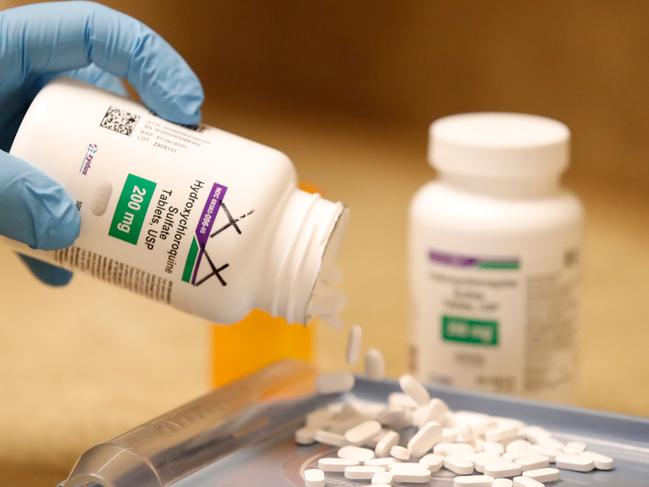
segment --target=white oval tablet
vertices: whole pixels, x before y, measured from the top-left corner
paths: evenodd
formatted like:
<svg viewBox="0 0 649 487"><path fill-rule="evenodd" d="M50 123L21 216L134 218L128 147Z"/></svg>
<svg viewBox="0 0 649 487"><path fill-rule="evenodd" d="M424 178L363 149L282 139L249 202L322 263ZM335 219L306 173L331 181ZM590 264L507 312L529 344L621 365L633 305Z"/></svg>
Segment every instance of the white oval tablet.
<svg viewBox="0 0 649 487"><path fill-rule="evenodd" d="M416 412L414 413L413 420L415 426L420 427L430 421L435 421L441 424L449 410L447 404L439 398L433 398L426 404L417 408Z"/></svg>
<svg viewBox="0 0 649 487"><path fill-rule="evenodd" d="M537 426L526 426L521 432L523 436L533 443L538 443L541 439L551 437L551 433L545 429L541 427Z"/></svg>
<svg viewBox="0 0 649 487"><path fill-rule="evenodd" d="M347 419L341 420L334 420L328 425L327 430L335 433L343 435L350 429L356 426L365 421L365 417L361 416L351 417Z"/></svg>
<svg viewBox="0 0 649 487"><path fill-rule="evenodd" d="M369 448L375 448L378 444L378 443L390 430L385 429L381 429L381 431L376 435L371 438L364 443L364 447L365 446Z"/></svg>
<svg viewBox="0 0 649 487"><path fill-rule="evenodd" d="M425 483L430 482L431 476L430 470L423 465L418 463L397 463L392 466L390 471L393 473L393 482L418 483Z"/></svg>
<svg viewBox="0 0 649 487"><path fill-rule="evenodd" d="M489 442L500 442L507 441L514 438L518 435L518 426L515 424L506 424L501 426L497 426L494 428L488 429L485 433L485 440Z"/></svg>
<svg viewBox="0 0 649 487"><path fill-rule="evenodd" d="M356 407L360 414L364 415L368 419L375 419L386 409L386 405L384 403L363 401L356 401L353 403Z"/></svg>
<svg viewBox="0 0 649 487"><path fill-rule="evenodd" d="M594 469L594 463L592 458L589 455L583 454L562 454L557 456L555 462L557 467L562 469L583 472L588 472Z"/></svg>
<svg viewBox="0 0 649 487"><path fill-rule="evenodd" d="M371 481L372 485L381 484L390 484L393 479L393 473L389 471L380 471L382 472L377 472L373 474Z"/></svg>
<svg viewBox="0 0 649 487"><path fill-rule="evenodd" d="M484 442L482 445L483 451L487 453L491 453L499 455L503 454L505 450L504 446L500 443L494 442Z"/></svg>
<svg viewBox="0 0 649 487"><path fill-rule="evenodd" d="M382 457L380 458L375 458L367 460L363 462L364 465L373 466L379 466L383 467L387 469L391 468L392 465L399 461L392 457Z"/></svg>
<svg viewBox="0 0 649 487"><path fill-rule="evenodd" d="M396 462L390 467L392 471L394 469L398 469L405 470L403 469L413 470L428 469L428 467L418 462Z"/></svg>
<svg viewBox="0 0 649 487"><path fill-rule="evenodd" d="M513 479L513 487L544 487L543 483L529 477L520 476Z"/></svg>
<svg viewBox="0 0 649 487"><path fill-rule="evenodd" d="M444 463L444 457L433 453L425 455L419 460L419 463L425 466L432 472L436 472L440 470Z"/></svg>
<svg viewBox="0 0 649 487"><path fill-rule="evenodd" d="M414 483L429 483L431 479L431 475L430 471L421 469L421 471L400 472L393 475L393 479L395 482Z"/></svg>
<svg viewBox="0 0 649 487"><path fill-rule="evenodd" d="M353 365L357 363L360 355L360 351L362 342L362 330L360 326L355 325L350 328L348 336L346 355L346 360L349 365Z"/></svg>
<svg viewBox="0 0 649 487"><path fill-rule="evenodd" d="M514 464L515 463L521 466L523 472L528 470L532 470L549 467L549 458L546 456L533 454L515 460Z"/></svg>
<svg viewBox="0 0 649 487"><path fill-rule="evenodd" d="M410 426L410 419L407 411L400 407L390 405L376 419L382 424L398 430L403 429Z"/></svg>
<svg viewBox="0 0 649 487"><path fill-rule="evenodd" d="M417 458L421 457L430 451L439 440L441 436L442 428L440 424L434 421L430 421L423 426L408 442L408 449L413 457Z"/></svg>
<svg viewBox="0 0 649 487"><path fill-rule="evenodd" d="M404 409L417 408L418 406L416 401L406 394L398 392L393 392L388 397L388 406L396 407Z"/></svg>
<svg viewBox="0 0 649 487"><path fill-rule="evenodd" d="M559 475L559 470L555 468L544 468L542 469L532 470L523 472L522 476L533 478L533 479L543 483L547 482L558 481L560 476Z"/></svg>
<svg viewBox="0 0 649 487"><path fill-rule="evenodd" d="M400 440L400 435L393 431L388 431L379 441L376 446L375 451L376 456L381 457L387 457L391 452L392 447L398 445Z"/></svg>
<svg viewBox="0 0 649 487"><path fill-rule="evenodd" d="M351 466L355 466L359 464L359 462L355 460L343 458L329 458L320 458L318 461L318 468L325 472L344 472L345 468Z"/></svg>
<svg viewBox="0 0 649 487"><path fill-rule="evenodd" d="M566 443L564 450L564 453L569 454L579 454L585 451L586 449L586 444L582 442L574 441Z"/></svg>
<svg viewBox="0 0 649 487"><path fill-rule="evenodd" d="M304 475L305 487L325 487L325 479L324 472L319 469L308 469L304 471Z"/></svg>
<svg viewBox="0 0 649 487"><path fill-rule="evenodd" d="M482 473L484 472L485 465L489 464L493 464L504 461L501 456L494 453L481 452L472 455L471 458L475 465L475 471Z"/></svg>
<svg viewBox="0 0 649 487"><path fill-rule="evenodd" d="M457 428L453 427L443 427L442 430L440 438L441 443L442 442L453 442L457 441L458 436L458 432Z"/></svg>
<svg viewBox="0 0 649 487"><path fill-rule="evenodd" d="M530 450L536 454L545 456L549 458L550 463L554 463L557 456L562 453L562 451L540 445L533 445Z"/></svg>
<svg viewBox="0 0 649 487"><path fill-rule="evenodd" d="M565 446L562 442L551 437L547 437L539 440L537 444L550 448L558 450L560 450L562 453L565 448Z"/></svg>
<svg viewBox="0 0 649 487"><path fill-rule="evenodd" d="M506 451L510 453L514 453L525 452L527 453L532 445L531 443L525 440L519 440L514 440L507 444Z"/></svg>
<svg viewBox="0 0 649 487"><path fill-rule="evenodd" d="M471 411L458 411L454 414L454 418L457 423L464 423L469 425L474 435L483 435L487 430L496 426L497 422L495 419L485 414Z"/></svg>
<svg viewBox="0 0 649 487"><path fill-rule="evenodd" d="M497 478L504 477L512 477L519 476L522 471L521 466L513 463L505 462L499 462L501 463L490 464L486 464L484 468L484 474L493 477Z"/></svg>
<svg viewBox="0 0 649 487"><path fill-rule="evenodd" d="M511 425L516 426L519 435L527 425L522 421L518 419L511 418L505 417L494 416L492 417L496 422L497 426L502 426Z"/></svg>
<svg viewBox="0 0 649 487"><path fill-rule="evenodd" d="M460 422L453 427L457 430L457 441L464 442L473 442L475 440L476 451L479 451L480 449L478 446L478 438L476 438L472 430L468 424Z"/></svg>
<svg viewBox="0 0 649 487"><path fill-rule="evenodd" d="M106 212L113 190L112 185L108 182L102 182L96 186L91 200L90 207L92 213L97 216L102 216Z"/></svg>
<svg viewBox="0 0 649 487"><path fill-rule="evenodd" d="M390 449L390 455L395 458L399 460L406 461L410 459L410 451L406 448L397 444Z"/></svg>
<svg viewBox="0 0 649 487"><path fill-rule="evenodd" d="M294 436L294 440L297 444L302 445L310 445L316 442L314 437L316 429L308 426L299 429L295 432Z"/></svg>
<svg viewBox="0 0 649 487"><path fill-rule="evenodd" d="M399 383L404 393L410 397L420 406L427 404L430 400L430 396L428 392L421 383L419 383L411 374L404 374L399 379Z"/></svg>
<svg viewBox="0 0 649 487"><path fill-rule="evenodd" d="M584 452L584 454L588 455L593 460L594 466L597 470L610 470L614 468L614 459L605 455L590 451Z"/></svg>
<svg viewBox="0 0 649 487"><path fill-rule="evenodd" d="M348 445L350 446L344 446L338 450L337 455L341 458L351 459L356 461L360 463L361 462L374 458L375 455L373 451L369 449L356 446Z"/></svg>
<svg viewBox="0 0 649 487"><path fill-rule="evenodd" d="M493 483L493 477L486 475L473 475L469 476L459 476L455 477L453 485L455 487L462 487L466 486L479 487L492 487Z"/></svg>
<svg viewBox="0 0 649 487"><path fill-rule="evenodd" d="M441 442L434 445L433 452L439 455L446 456L459 456L472 454L475 450L473 446L467 443L455 443Z"/></svg>
<svg viewBox="0 0 649 487"><path fill-rule="evenodd" d="M456 427L460 424L464 424L468 425L468 423L464 421L458 420L456 418L454 413L450 411L444 416L444 417L441 423L443 427Z"/></svg>
<svg viewBox="0 0 649 487"><path fill-rule="evenodd" d="M378 349L371 348L366 352L364 360L365 374L368 378L375 380L383 379L385 375L385 364L383 355Z"/></svg>
<svg viewBox="0 0 649 487"><path fill-rule="evenodd" d="M474 467L474 463L462 457L454 456L449 456L444 458L444 467L449 470L459 475L468 475L473 473Z"/></svg>
<svg viewBox="0 0 649 487"><path fill-rule="evenodd" d="M382 428L380 422L373 420L365 421L349 429L345 433L345 437L348 442L353 445L359 445L363 444L381 432Z"/></svg>
<svg viewBox="0 0 649 487"><path fill-rule="evenodd" d="M516 453L506 452L502 455L503 459L504 459L510 462L515 462L515 460L528 456L528 455L533 453L532 450L528 450L530 451L521 451Z"/></svg>

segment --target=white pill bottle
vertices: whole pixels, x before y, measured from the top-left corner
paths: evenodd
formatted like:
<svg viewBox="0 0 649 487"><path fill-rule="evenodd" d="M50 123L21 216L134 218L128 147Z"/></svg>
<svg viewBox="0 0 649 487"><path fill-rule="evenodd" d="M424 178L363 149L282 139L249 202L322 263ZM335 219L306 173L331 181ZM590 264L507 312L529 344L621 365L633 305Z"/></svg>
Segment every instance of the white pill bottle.
<svg viewBox="0 0 649 487"><path fill-rule="evenodd" d="M558 121L538 116L509 113L472 113L444 117L430 126L429 161L439 174L437 179L428 183L415 194L410 206L409 265L412 308L410 336L412 367L422 379L457 386L551 400L570 400L575 386L576 370L579 257L583 223L583 208L577 197L561 187L560 176L569 164L569 129Z"/></svg>
<svg viewBox="0 0 649 487"><path fill-rule="evenodd" d="M32 102L14 141L11 152L35 165L63 186L76 203L81 219L81 234L73 246L57 251L38 251L16 244L19 251L73 270L85 271L102 280L221 324L241 321L252 308L260 308L290 321L303 323L316 314L333 321L344 300L331 285L337 273L332 266L345 227L346 213L345 206L296 189L296 172L290 160L281 152L206 125L193 130L164 121L133 101L72 80L56 80L45 87Z"/></svg>

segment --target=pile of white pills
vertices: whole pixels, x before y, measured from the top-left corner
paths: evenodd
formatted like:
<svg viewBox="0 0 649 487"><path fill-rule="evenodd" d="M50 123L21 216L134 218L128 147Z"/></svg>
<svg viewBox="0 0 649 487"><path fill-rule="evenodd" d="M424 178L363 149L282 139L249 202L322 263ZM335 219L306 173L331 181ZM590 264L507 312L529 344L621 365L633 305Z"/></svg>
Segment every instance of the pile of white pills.
<svg viewBox="0 0 649 487"><path fill-rule="evenodd" d="M547 482L560 480L560 469L587 472L593 470L610 470L614 468L614 460L607 456L586 450L586 444L579 442L564 443L554 438L550 432L539 426L528 425L517 419L498 417L472 411L451 411L443 400L431 397L425 388L412 376L404 375L398 380L403 392L390 394L386 404L350 400L330 405L307 414L305 426L295 433L295 441L302 446L317 442L337 447L337 457L319 459L317 467L304 471L305 487L324 487L327 477L341 475L350 480L370 481L373 487L384 487L397 483L429 483L433 473L445 469L454 475L453 487L541 487ZM350 373L323 374L317 382L321 392L342 392L353 388L354 379ZM368 368L374 372L384 370L382 357L374 349L368 358L373 362ZM358 354L356 346L352 346L353 356Z"/></svg>

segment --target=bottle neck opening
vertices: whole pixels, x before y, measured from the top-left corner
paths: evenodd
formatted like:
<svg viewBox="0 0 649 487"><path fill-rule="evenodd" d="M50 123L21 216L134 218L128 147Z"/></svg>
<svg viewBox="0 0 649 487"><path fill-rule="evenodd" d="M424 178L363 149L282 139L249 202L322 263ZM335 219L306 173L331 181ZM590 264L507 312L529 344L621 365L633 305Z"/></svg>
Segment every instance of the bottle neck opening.
<svg viewBox="0 0 649 487"><path fill-rule="evenodd" d="M458 190L489 196L516 199L542 198L552 196L560 191L560 173L553 172L528 174L521 174L504 176L460 174L448 172L440 172L441 181Z"/></svg>
<svg viewBox="0 0 649 487"><path fill-rule="evenodd" d="M285 317L290 323L305 323L313 316L336 315L344 303L344 297L332 287L333 266L346 225L347 213L344 205L323 199L319 194L312 194L299 190L294 190L288 195L270 246L268 277L266 283L260 291L262 306L274 315Z"/></svg>

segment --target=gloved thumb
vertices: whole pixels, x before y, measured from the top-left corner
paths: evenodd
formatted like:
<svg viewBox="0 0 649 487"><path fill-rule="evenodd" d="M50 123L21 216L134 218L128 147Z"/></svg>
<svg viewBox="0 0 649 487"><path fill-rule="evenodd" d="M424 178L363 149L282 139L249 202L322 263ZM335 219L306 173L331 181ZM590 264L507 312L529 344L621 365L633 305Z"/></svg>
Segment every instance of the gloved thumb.
<svg viewBox="0 0 649 487"><path fill-rule="evenodd" d="M0 151L0 235L23 242L34 248L53 249L67 246L73 243L79 232L79 216L75 206L61 186L39 170L13 155ZM56 286L63 285L70 281L72 274L67 270L21 255L22 259L27 265L35 276L45 283Z"/></svg>
<svg viewBox="0 0 649 487"><path fill-rule="evenodd" d="M80 223L79 214L73 202L62 187L41 171L19 158L0 150L0 235L23 242L34 248L48 250L70 246L79 235Z"/></svg>
<svg viewBox="0 0 649 487"><path fill-rule="evenodd" d="M28 267L34 276L46 284L57 287L67 285L74 275L70 271L22 254L18 254L21 259Z"/></svg>

